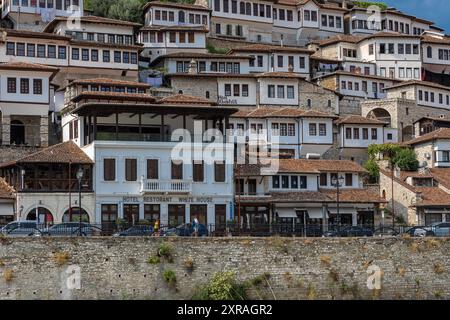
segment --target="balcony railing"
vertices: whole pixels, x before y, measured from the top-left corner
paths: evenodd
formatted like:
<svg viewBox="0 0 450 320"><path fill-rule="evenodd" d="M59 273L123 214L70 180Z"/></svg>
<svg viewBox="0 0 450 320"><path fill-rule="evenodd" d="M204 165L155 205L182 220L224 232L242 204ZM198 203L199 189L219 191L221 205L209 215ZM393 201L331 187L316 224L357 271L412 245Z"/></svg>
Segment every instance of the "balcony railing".
<svg viewBox="0 0 450 320"><path fill-rule="evenodd" d="M171 193L175 194L192 193L192 182L187 180L166 180L168 181L155 180L143 179L141 185L141 193Z"/></svg>

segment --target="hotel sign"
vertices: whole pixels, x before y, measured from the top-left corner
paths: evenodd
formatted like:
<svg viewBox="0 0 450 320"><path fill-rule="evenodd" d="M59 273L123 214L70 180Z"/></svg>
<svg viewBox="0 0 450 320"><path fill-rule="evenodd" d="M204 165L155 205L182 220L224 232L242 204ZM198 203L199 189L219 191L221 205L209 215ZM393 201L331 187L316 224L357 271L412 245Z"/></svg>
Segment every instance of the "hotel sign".
<svg viewBox="0 0 450 320"><path fill-rule="evenodd" d="M232 105L236 105L238 104L237 99L231 99L227 97L223 96L218 96L218 104L225 104Z"/></svg>
<svg viewBox="0 0 450 320"><path fill-rule="evenodd" d="M161 196L154 196L134 197L126 196L121 199L125 203L181 203L185 204L194 203L212 203L213 201L212 197L183 197Z"/></svg>

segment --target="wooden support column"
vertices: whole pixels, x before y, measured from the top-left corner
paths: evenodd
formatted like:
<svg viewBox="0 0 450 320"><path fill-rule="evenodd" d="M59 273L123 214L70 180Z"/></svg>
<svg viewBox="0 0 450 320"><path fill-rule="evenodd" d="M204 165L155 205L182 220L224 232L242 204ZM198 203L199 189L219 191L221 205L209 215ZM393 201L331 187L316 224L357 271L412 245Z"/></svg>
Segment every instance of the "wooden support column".
<svg viewBox="0 0 450 320"><path fill-rule="evenodd" d="M140 113L138 114L139 124L139 140L142 141L143 141L142 136L142 114Z"/></svg>
<svg viewBox="0 0 450 320"><path fill-rule="evenodd" d="M94 114L94 121L93 136L93 137L94 142L97 138L97 116L98 115Z"/></svg>
<svg viewBox="0 0 450 320"><path fill-rule="evenodd" d="M165 141L165 130L164 126L165 126L164 118L164 114L161 114L161 137L162 141Z"/></svg>
<svg viewBox="0 0 450 320"><path fill-rule="evenodd" d="M119 118L118 120L119 116L118 112L115 112L115 138L116 142L118 140L119 132L118 126Z"/></svg>

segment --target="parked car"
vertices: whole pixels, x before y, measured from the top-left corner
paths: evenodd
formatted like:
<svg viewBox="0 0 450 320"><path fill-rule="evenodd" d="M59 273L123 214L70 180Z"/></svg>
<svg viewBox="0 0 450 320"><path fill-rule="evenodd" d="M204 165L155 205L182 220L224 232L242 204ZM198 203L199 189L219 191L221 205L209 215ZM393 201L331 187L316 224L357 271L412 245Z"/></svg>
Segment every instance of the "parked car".
<svg viewBox="0 0 450 320"><path fill-rule="evenodd" d="M116 237L139 236L152 236L154 233L154 229L152 226L148 225L135 225L123 231L115 233L113 236Z"/></svg>
<svg viewBox="0 0 450 320"><path fill-rule="evenodd" d="M53 236L78 236L80 233L80 222L68 222L66 223L62 223L54 225L49 228L45 230L44 235ZM102 230L95 226L91 225L87 223L81 223L81 236L93 236L102 234Z"/></svg>
<svg viewBox="0 0 450 320"><path fill-rule="evenodd" d="M362 227L356 226L349 226L347 227L343 227L343 228L339 230L329 231L324 233L324 237L372 237L374 232L370 229Z"/></svg>
<svg viewBox="0 0 450 320"><path fill-rule="evenodd" d="M16 237L35 236L41 236L43 231L39 228L39 224L35 221L15 221L9 223L0 229L0 233L4 236Z"/></svg>
<svg viewBox="0 0 450 320"><path fill-rule="evenodd" d="M194 234L194 230L193 226L189 223L185 224L183 224L175 228L168 228L167 230L163 231L163 236L193 236ZM208 230L206 226L202 224L199 224L198 232L198 236L208 236Z"/></svg>
<svg viewBox="0 0 450 320"><path fill-rule="evenodd" d="M406 234L412 237L420 237L433 236L433 233L429 228L417 226L415 227L413 227L407 230L405 233Z"/></svg>
<svg viewBox="0 0 450 320"><path fill-rule="evenodd" d="M450 222L436 222L438 223L433 223L430 227L426 228L430 233L431 231L431 235L437 237L450 237Z"/></svg>
<svg viewBox="0 0 450 320"><path fill-rule="evenodd" d="M375 229L373 233L375 237L376 236L382 237L385 236L390 236L394 237L399 235L400 233L396 230L394 228L388 227L382 227Z"/></svg>

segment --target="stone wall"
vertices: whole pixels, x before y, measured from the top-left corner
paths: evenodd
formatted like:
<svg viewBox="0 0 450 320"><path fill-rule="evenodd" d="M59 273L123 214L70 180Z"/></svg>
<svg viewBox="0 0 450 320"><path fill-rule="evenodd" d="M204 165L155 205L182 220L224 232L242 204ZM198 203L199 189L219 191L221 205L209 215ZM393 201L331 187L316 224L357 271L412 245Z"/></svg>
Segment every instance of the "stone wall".
<svg viewBox="0 0 450 320"><path fill-rule="evenodd" d="M421 299L450 298L450 243L449 239L373 238L351 239L251 238L175 238L166 240L155 238L86 238L82 239L46 238L0 238L0 299L189 299L197 286L202 285L217 271L234 271L239 281L251 280L265 273L269 281L258 284L255 280L248 290L248 298L259 299L408 299ZM173 261L148 264L149 257L155 255L163 241L169 241L173 249ZM369 274L378 270L382 285L379 290L368 290L367 283ZM163 279L163 271L170 269L176 273L176 286L171 288ZM188 270L184 264L188 257L193 258L193 270ZM78 290L77 277L79 273L81 286ZM73 285L67 287L67 280Z"/></svg>
<svg viewBox="0 0 450 320"><path fill-rule="evenodd" d="M41 150L41 148L36 147L14 146L0 146L0 163L3 163L13 161L19 159L37 151Z"/></svg>
<svg viewBox="0 0 450 320"><path fill-rule="evenodd" d="M181 76L183 77L171 77L171 86L175 95L181 92L184 94L199 97L206 99L206 93L208 90L210 98L208 100L216 104L218 100L217 83L217 79L208 77L202 78L187 77Z"/></svg>

